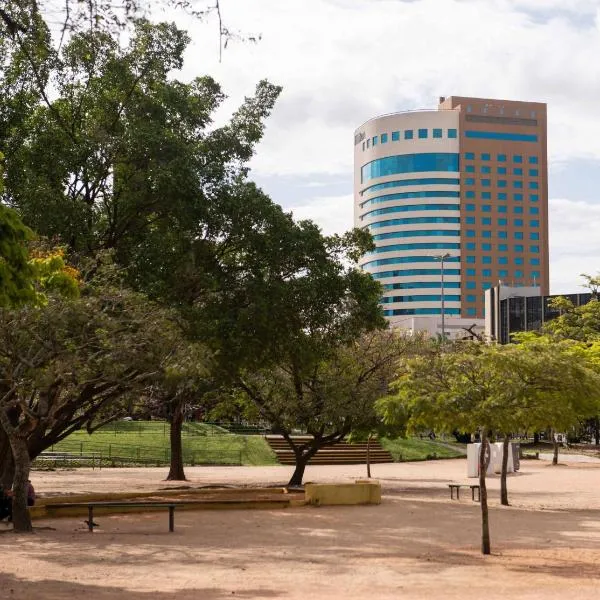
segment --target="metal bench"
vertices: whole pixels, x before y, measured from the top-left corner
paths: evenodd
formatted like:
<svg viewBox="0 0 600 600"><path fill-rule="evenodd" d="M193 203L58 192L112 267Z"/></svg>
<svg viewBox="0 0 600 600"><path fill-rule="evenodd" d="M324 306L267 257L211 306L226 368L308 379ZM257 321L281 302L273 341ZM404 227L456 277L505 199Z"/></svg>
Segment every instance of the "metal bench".
<svg viewBox="0 0 600 600"><path fill-rule="evenodd" d="M88 511L88 528L89 532L93 532L94 526L93 515L93 511L95 507L108 508L139 507L164 508L168 508L169 512L169 532L174 532L174 513L177 503L153 502L118 502L106 501L104 502L68 503L50 503L46 505L47 508L54 509L76 508L87 507Z"/></svg>
<svg viewBox="0 0 600 600"><path fill-rule="evenodd" d="M480 486L477 484L469 484L468 487L470 487L472 496L472 500L480 502L481 498ZM454 499L454 492L456 489L456 499L459 500L460 496L459 497L461 487L466 487L468 485L458 484L447 484L450 489L451 499ZM475 498L475 491L477 491L477 501Z"/></svg>

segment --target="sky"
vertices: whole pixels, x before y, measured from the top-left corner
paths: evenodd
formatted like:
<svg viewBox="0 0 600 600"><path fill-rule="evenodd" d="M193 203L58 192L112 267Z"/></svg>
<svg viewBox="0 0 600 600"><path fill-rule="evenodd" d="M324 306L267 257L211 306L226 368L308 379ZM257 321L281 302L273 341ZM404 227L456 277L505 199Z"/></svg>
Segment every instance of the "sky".
<svg viewBox="0 0 600 600"><path fill-rule="evenodd" d="M600 268L600 60L600 0L221 0L224 25L247 36L261 34L259 43L230 42L219 61L217 25L214 20L203 23L178 17L192 38L180 79L210 74L219 81L228 97L217 118L225 119L262 78L284 87L251 165L251 176L272 198L297 218L313 219L325 233L342 232L352 227L353 131L365 121L380 114L413 109L436 109L439 96L471 96L544 102L548 104L550 260L551 293L579 292L582 273L596 274Z"/></svg>

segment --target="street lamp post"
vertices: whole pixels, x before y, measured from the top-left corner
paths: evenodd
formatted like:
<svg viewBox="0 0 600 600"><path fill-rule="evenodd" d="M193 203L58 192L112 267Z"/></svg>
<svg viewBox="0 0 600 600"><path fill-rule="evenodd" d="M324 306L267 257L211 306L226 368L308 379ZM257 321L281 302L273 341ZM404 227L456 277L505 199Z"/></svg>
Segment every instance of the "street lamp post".
<svg viewBox="0 0 600 600"><path fill-rule="evenodd" d="M443 254L435 257L441 262L441 314L442 336L442 340L444 343L446 339L445 326L445 309L444 286L444 260L451 256L448 252Z"/></svg>

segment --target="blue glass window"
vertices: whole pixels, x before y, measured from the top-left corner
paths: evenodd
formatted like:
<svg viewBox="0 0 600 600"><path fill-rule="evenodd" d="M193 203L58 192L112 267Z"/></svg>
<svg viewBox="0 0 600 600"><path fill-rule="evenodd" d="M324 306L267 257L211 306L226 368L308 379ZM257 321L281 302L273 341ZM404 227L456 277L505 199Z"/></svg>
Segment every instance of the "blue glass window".
<svg viewBox="0 0 600 600"><path fill-rule="evenodd" d="M491 277L491 269L483 269L482 272L482 276L485 277Z"/></svg>
<svg viewBox="0 0 600 600"><path fill-rule="evenodd" d="M517 167L513 168L513 175L518 176L522 176L523 174L523 168L521 167Z"/></svg>
<svg viewBox="0 0 600 600"><path fill-rule="evenodd" d="M474 173L475 171L475 166L473 165L466 165L465 170L465 172L470 173Z"/></svg>
<svg viewBox="0 0 600 600"><path fill-rule="evenodd" d="M367 148L370 148L370 145L371 141L369 137L366 142Z"/></svg>
<svg viewBox="0 0 600 600"><path fill-rule="evenodd" d="M482 264L491 264L492 262L491 256L482 256Z"/></svg>
<svg viewBox="0 0 600 600"><path fill-rule="evenodd" d="M440 223L447 223L458 224L460 221L459 217L429 217L421 216L419 217L412 217L379 221L368 225L368 229L371 230L380 228L400 225L415 224Z"/></svg>
<svg viewBox="0 0 600 600"><path fill-rule="evenodd" d="M468 178L465 178L465 185L474 185L475 181L474 178L470 177L466 177Z"/></svg>
<svg viewBox="0 0 600 600"><path fill-rule="evenodd" d="M513 224L516 227L522 227L523 225L523 219L514 219Z"/></svg>
<svg viewBox="0 0 600 600"><path fill-rule="evenodd" d="M514 234L513 238L517 240L522 240L523 238L523 232L521 231L515 231Z"/></svg>
<svg viewBox="0 0 600 600"><path fill-rule="evenodd" d="M475 199L476 196L475 191L471 190L467 190L465 193L465 198L468 199Z"/></svg>
<svg viewBox="0 0 600 600"><path fill-rule="evenodd" d="M508 172L507 171L506 167L498 167L497 170L497 174L502 175L504 175Z"/></svg>
<svg viewBox="0 0 600 600"><path fill-rule="evenodd" d="M419 128L418 131L418 138L421 139L426 139L428 136L428 129L424 128Z"/></svg>
<svg viewBox="0 0 600 600"><path fill-rule="evenodd" d="M489 153L482 153L481 156L481 160L485 161L489 161L490 159L491 158Z"/></svg>
<svg viewBox="0 0 600 600"><path fill-rule="evenodd" d="M539 208L537 207L529 207L529 214L532 215L538 215L539 213Z"/></svg>
<svg viewBox="0 0 600 600"><path fill-rule="evenodd" d="M468 160L474 160L475 158L475 154L472 152L466 152L465 155L465 159Z"/></svg>
<svg viewBox="0 0 600 600"><path fill-rule="evenodd" d="M388 134L386 133L382 133L380 137L381 137L381 143L383 144L388 142Z"/></svg>
<svg viewBox="0 0 600 600"><path fill-rule="evenodd" d="M391 156L378 159L372 161L363 166L361 170L362 177L362 181L366 181L374 178L403 173L431 171L458 171L459 167L458 154L452 153L422 153L420 154L410 154Z"/></svg>
<svg viewBox="0 0 600 600"><path fill-rule="evenodd" d="M469 264L475 264L476 262L476 257L471 255L467 255L469 256L466 256L466 263Z"/></svg>
<svg viewBox="0 0 600 600"><path fill-rule="evenodd" d="M404 139L407 140L412 140L413 138L413 130L405 130L404 133Z"/></svg>
<svg viewBox="0 0 600 600"><path fill-rule="evenodd" d="M481 207L482 212L491 212L491 205L486 204L482 204Z"/></svg>
<svg viewBox="0 0 600 600"><path fill-rule="evenodd" d="M380 303L384 304L402 302L414 302L425 301L436 302L441 301L441 295L434 295L426 294L424 295L413 295L391 296L382 298ZM460 301L460 295L450 295L444 294L445 301Z"/></svg>
<svg viewBox="0 0 600 600"><path fill-rule="evenodd" d="M505 205L501 205L497 207L499 213L506 213L507 211L507 207Z"/></svg>
<svg viewBox="0 0 600 600"><path fill-rule="evenodd" d="M503 230L499 230L497 233L497 237L500 239L507 239L507 231Z"/></svg>
<svg viewBox="0 0 600 600"><path fill-rule="evenodd" d="M417 185L459 185L461 179L455 178L417 178L413 179L408 179L398 180L372 185L362 190L361 195L363 195L368 192L373 192L378 190L396 187L401 187Z"/></svg>
<svg viewBox="0 0 600 600"><path fill-rule="evenodd" d="M500 162L506 162L507 159L506 154L498 154L497 157L497 161Z"/></svg>
<svg viewBox="0 0 600 600"><path fill-rule="evenodd" d="M529 234L529 239L535 241L539 240L539 233L535 232L533 232Z"/></svg>
<svg viewBox="0 0 600 600"><path fill-rule="evenodd" d="M475 224L476 221L474 216L468 216L466 217L465 218L465 223L468 224Z"/></svg>
<svg viewBox="0 0 600 600"><path fill-rule="evenodd" d="M513 196L513 200L518 201L522 201L523 199L523 194L521 193L514 193Z"/></svg>
<svg viewBox="0 0 600 600"><path fill-rule="evenodd" d="M530 265L535 266L539 266L540 264L540 259L538 258L531 258L529 262L530 262Z"/></svg>
<svg viewBox="0 0 600 600"><path fill-rule="evenodd" d="M483 174L487 174L491 173L491 167L487 166L482 166L481 169L481 173Z"/></svg>
<svg viewBox="0 0 600 600"><path fill-rule="evenodd" d="M524 264L524 260L523 257L516 257L514 260L514 264L517 265L522 265Z"/></svg>
<svg viewBox="0 0 600 600"><path fill-rule="evenodd" d="M373 146L377 145L378 141L378 136L374 136L372 139L372 142Z"/></svg>
<svg viewBox="0 0 600 600"><path fill-rule="evenodd" d="M491 244L489 243L482 243L481 246L482 250L485 251L491 251Z"/></svg>
<svg viewBox="0 0 600 600"><path fill-rule="evenodd" d="M537 245L530 245L529 248L530 252L535 253L539 253L539 246Z"/></svg>
<svg viewBox="0 0 600 600"><path fill-rule="evenodd" d="M469 276L476 276L476 269L472 268L467 268L466 271L466 275Z"/></svg>
<svg viewBox="0 0 600 600"><path fill-rule="evenodd" d="M481 195L481 199L486 200L491 200L491 192L482 192Z"/></svg>
<svg viewBox="0 0 600 600"><path fill-rule="evenodd" d="M466 297L466 301L469 302L476 302L476 296L474 295L467 295Z"/></svg>
<svg viewBox="0 0 600 600"><path fill-rule="evenodd" d="M374 279L385 279L394 277L411 276L421 275L440 276L441 274L441 269L406 269L386 271L371 274ZM444 273L448 275L460 275L461 271L458 269L448 269L444 268ZM419 258L409 257L412 262L421 262ZM433 257L427 257L430 259ZM388 258L383 260L389 260ZM377 260L372 262L378 262Z"/></svg>
<svg viewBox="0 0 600 600"><path fill-rule="evenodd" d="M528 173L530 177L535 177L539 176L539 172L538 169L529 169Z"/></svg>
<svg viewBox="0 0 600 600"><path fill-rule="evenodd" d="M536 134L524 134L504 132L468 131L465 131L465 138L478 139L486 139L495 140L512 141L537 142L538 138Z"/></svg>
<svg viewBox="0 0 600 600"><path fill-rule="evenodd" d="M528 159L529 164L538 164L538 157L536 156L529 156Z"/></svg>
<svg viewBox="0 0 600 600"><path fill-rule="evenodd" d="M467 307L466 312L467 316L476 316L476 309L473 307Z"/></svg>
<svg viewBox="0 0 600 600"><path fill-rule="evenodd" d="M530 181L528 184L528 188L531 189L538 189L539 187L539 186L538 182L534 181Z"/></svg>
<svg viewBox="0 0 600 600"><path fill-rule="evenodd" d="M531 220L529 222L530 227L535 227L535 228L539 227L539 220L535 219Z"/></svg>
<svg viewBox="0 0 600 600"><path fill-rule="evenodd" d="M489 217L482 217L481 221L482 225L491 225L491 218Z"/></svg>
<svg viewBox="0 0 600 600"><path fill-rule="evenodd" d="M499 192L498 195L498 200L502 201L506 201L507 199L507 193L505 192Z"/></svg>
<svg viewBox="0 0 600 600"><path fill-rule="evenodd" d="M521 270L515 270L514 274L515 278L522 278L523 276L523 271Z"/></svg>
<svg viewBox="0 0 600 600"><path fill-rule="evenodd" d="M490 282L483 282L482 284L482 288L484 291L491 288L492 286Z"/></svg>
<svg viewBox="0 0 600 600"><path fill-rule="evenodd" d="M438 128L434 128L433 131L432 136L433 134L433 138L442 138L442 129Z"/></svg>
<svg viewBox="0 0 600 600"><path fill-rule="evenodd" d="M398 131L393 131L392 134L392 141L399 141L400 137L400 132Z"/></svg>
<svg viewBox="0 0 600 600"><path fill-rule="evenodd" d="M498 225L501 226L507 226L507 219L505 218L499 218L498 221Z"/></svg>
<svg viewBox="0 0 600 600"><path fill-rule="evenodd" d="M362 149L364 152L365 148L365 143L363 140L362 145Z"/></svg>
<svg viewBox="0 0 600 600"><path fill-rule="evenodd" d="M502 188L508 187L507 186L507 181L505 180L498 180L497 183L497 187Z"/></svg>
<svg viewBox="0 0 600 600"><path fill-rule="evenodd" d="M453 128L449 128L447 134L448 132L448 138L457 138L457 129Z"/></svg>
<svg viewBox="0 0 600 600"><path fill-rule="evenodd" d="M460 232L457 230L444 230L407 230L390 232L373 235L373 239L376 241L399 238L412 237L450 237L459 236ZM375 252L383 252L387 246L383 246L375 249Z"/></svg>
<svg viewBox="0 0 600 600"><path fill-rule="evenodd" d="M481 233L483 238L491 238L491 231L489 230L483 230Z"/></svg>
<svg viewBox="0 0 600 600"><path fill-rule="evenodd" d="M423 242L417 242L419 243L396 244L381 246L368 253L369 255L390 252L409 250L440 249L460 249L460 244L456 243L440 242L441 243Z"/></svg>
<svg viewBox="0 0 600 600"><path fill-rule="evenodd" d="M466 289L472 289L470 290L476 289L476 285L474 281L467 281L466 284Z"/></svg>
<svg viewBox="0 0 600 600"><path fill-rule="evenodd" d="M504 269L502 269L498 271L498 276L501 278L508 277L508 271Z"/></svg>
<svg viewBox="0 0 600 600"><path fill-rule="evenodd" d="M523 206L514 206L513 208L513 212L516 214L522 214L523 212Z"/></svg>
<svg viewBox="0 0 600 600"><path fill-rule="evenodd" d="M501 256L499 257L498 258L498 264L504 265L508 264L508 258L505 256Z"/></svg>
<svg viewBox="0 0 600 600"><path fill-rule="evenodd" d="M436 281L423 282L419 281L414 281L412 282L404 282L388 284L384 284L383 287L386 290L411 289L435 289L440 288L440 283ZM445 282L444 287L450 289L460 289L460 282Z"/></svg>
<svg viewBox="0 0 600 600"><path fill-rule="evenodd" d="M473 230L466 230L465 235L466 233L466 237L470 238L475 237L475 231Z"/></svg>
<svg viewBox="0 0 600 600"><path fill-rule="evenodd" d="M512 159L514 163L521 163L523 162L522 155L513 155Z"/></svg>
<svg viewBox="0 0 600 600"><path fill-rule="evenodd" d="M484 187L490 187L491 183L491 180L489 179L481 179L481 185Z"/></svg>
<svg viewBox="0 0 600 600"><path fill-rule="evenodd" d="M507 244L503 243L499 244L498 245L498 251L503 252L508 251L508 247Z"/></svg>
<svg viewBox="0 0 600 600"><path fill-rule="evenodd" d="M467 242L465 245L466 249L469 250L475 250L476 248L476 243L472 242Z"/></svg>
<svg viewBox="0 0 600 600"><path fill-rule="evenodd" d="M475 209L475 205L473 204L466 204L465 207L466 211L474 211Z"/></svg>
<svg viewBox="0 0 600 600"><path fill-rule="evenodd" d="M409 316L433 316L441 314L441 308L415 308L411 309L392 309L383 311L383 315L387 317L408 315ZM445 308L444 314L452 316L460 316L460 309L456 308Z"/></svg>
<svg viewBox="0 0 600 600"><path fill-rule="evenodd" d="M513 188L518 189L522 189L523 187L523 182L519 180L515 180L514 182L513 180Z"/></svg>
<svg viewBox="0 0 600 600"><path fill-rule="evenodd" d="M424 256L405 256L379 259L370 261L362 265L363 268L370 267L374 267L399 264L414 263L436 263L439 267L439 261L436 257L429 255ZM460 257L448 257L444 262L453 263L460 263ZM453 269L455 275L461 274L459 269ZM398 272L387 272L390 273L396 273L396 277ZM445 272L451 273L445 269ZM438 273L431 273L434 274L439 274L439 270Z"/></svg>
<svg viewBox="0 0 600 600"><path fill-rule="evenodd" d="M459 198L460 194L458 191L436 191L438 190L431 191L427 190L427 191L402 192L391 194L387 194L371 198L361 203L361 208L367 206L379 204L396 200L420 198Z"/></svg>
<svg viewBox="0 0 600 600"><path fill-rule="evenodd" d="M515 244L514 247L514 251L517 252L523 252L524 250L524 248L522 244Z"/></svg>
<svg viewBox="0 0 600 600"><path fill-rule="evenodd" d="M457 204L426 204L422 205L408 205L391 207L373 210L361 216L361 220L368 217L372 217L400 212L421 211L446 210L459 210L460 206Z"/></svg>
<svg viewBox="0 0 600 600"><path fill-rule="evenodd" d="M537 202L539 199L539 198L538 194L530 194L529 196L529 200L533 202Z"/></svg>
<svg viewBox="0 0 600 600"><path fill-rule="evenodd" d="M538 271L532 271L531 273L531 277L535 279L539 278L540 276L540 272Z"/></svg>

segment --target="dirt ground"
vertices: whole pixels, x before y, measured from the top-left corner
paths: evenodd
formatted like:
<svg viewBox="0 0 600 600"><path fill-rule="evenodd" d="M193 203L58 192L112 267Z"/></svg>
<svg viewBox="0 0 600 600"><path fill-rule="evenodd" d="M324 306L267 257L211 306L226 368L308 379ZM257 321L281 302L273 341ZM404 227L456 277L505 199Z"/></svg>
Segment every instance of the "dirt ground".
<svg viewBox="0 0 600 600"><path fill-rule="evenodd" d="M321 599L462 598L591 598L600 583L600 462L570 462L553 468L547 461L524 461L521 472L509 478L511 507L499 507L499 479L490 478L492 556L482 557L479 551L480 521L479 506L465 493L459 502L449 500L448 482L467 483L465 459L373 466L374 476L380 479L384 491L383 505L362 507L310 507L269 510L198 511L177 513L175 533L168 533L166 513L98 516L99 528L89 535L81 518L38 521L35 535L21 536L0 531L0 598L55 600L72 598L146 600L219 600L223 598L313 600ZM33 481L41 495L97 491L125 491L177 486L163 482L164 469L110 469L99 471L86 470L33 473ZM190 486L283 484L291 472L288 467L196 467L187 470ZM306 481L349 481L364 476L364 466L320 467L309 467Z"/></svg>

